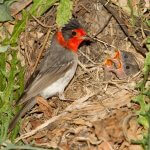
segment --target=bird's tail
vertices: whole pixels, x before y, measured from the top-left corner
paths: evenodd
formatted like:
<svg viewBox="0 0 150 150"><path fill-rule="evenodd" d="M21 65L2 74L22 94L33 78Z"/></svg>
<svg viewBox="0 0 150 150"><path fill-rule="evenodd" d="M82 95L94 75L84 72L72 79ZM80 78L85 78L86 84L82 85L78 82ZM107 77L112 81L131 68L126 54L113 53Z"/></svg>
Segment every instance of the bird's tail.
<svg viewBox="0 0 150 150"><path fill-rule="evenodd" d="M36 103L35 97L33 100L33 98L24 103L21 109L20 110L14 117L11 121L8 128L8 133L11 132L16 125L16 124L20 118L24 116Z"/></svg>

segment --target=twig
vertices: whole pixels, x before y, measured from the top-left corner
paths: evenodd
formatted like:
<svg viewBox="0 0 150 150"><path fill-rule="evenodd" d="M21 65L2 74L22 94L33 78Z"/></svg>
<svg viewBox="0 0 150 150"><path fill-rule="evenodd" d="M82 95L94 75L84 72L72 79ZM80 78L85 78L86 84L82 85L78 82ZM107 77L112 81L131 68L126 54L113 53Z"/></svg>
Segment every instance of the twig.
<svg viewBox="0 0 150 150"><path fill-rule="evenodd" d="M39 54L33 69L32 72L34 72L37 66L43 52L46 44L48 40L49 36L51 32L51 29L49 29L46 35L44 42L42 46Z"/></svg>
<svg viewBox="0 0 150 150"><path fill-rule="evenodd" d="M79 53L80 53L89 61L93 64L97 64L85 54L80 50Z"/></svg>
<svg viewBox="0 0 150 150"><path fill-rule="evenodd" d="M14 16L24 9L32 3L32 0L21 0L16 2L14 2L10 7L12 17L13 16Z"/></svg>
<svg viewBox="0 0 150 150"><path fill-rule="evenodd" d="M102 5L111 13L118 23L125 34L129 39L133 46L135 47L136 51L143 55L145 58L146 54L146 51L147 53L146 49L142 48L138 42L132 37L131 36L129 32L128 33L128 29L126 25L125 24L124 20L121 18L120 17L117 11L112 7L110 5L106 0L99 0Z"/></svg>
<svg viewBox="0 0 150 150"><path fill-rule="evenodd" d="M95 40L99 42L104 44L106 47L106 45L111 47L117 49L114 45L111 45L97 38L92 38Z"/></svg>
<svg viewBox="0 0 150 150"><path fill-rule="evenodd" d="M94 145L98 145L102 143L102 140L96 141L95 141L92 139L88 137L83 137L79 136L81 137L76 137L75 140L78 141L85 141L90 144Z"/></svg>
<svg viewBox="0 0 150 150"><path fill-rule="evenodd" d="M41 21L31 14L30 15L34 18L34 20L38 22L36 23L38 23L42 26L46 28L51 28L55 26L56 25L50 26L46 25L41 22Z"/></svg>
<svg viewBox="0 0 150 150"><path fill-rule="evenodd" d="M89 73L89 70L84 66L86 65L83 65L78 59L78 63L81 68L86 72Z"/></svg>

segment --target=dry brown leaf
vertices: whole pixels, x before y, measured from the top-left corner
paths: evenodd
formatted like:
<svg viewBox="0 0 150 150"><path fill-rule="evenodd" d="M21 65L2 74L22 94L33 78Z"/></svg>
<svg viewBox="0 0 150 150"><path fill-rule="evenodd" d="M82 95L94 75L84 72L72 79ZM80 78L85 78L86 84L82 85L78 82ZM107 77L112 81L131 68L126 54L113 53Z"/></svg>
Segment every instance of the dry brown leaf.
<svg viewBox="0 0 150 150"><path fill-rule="evenodd" d="M92 127L92 123L89 122L89 121L81 119L82 118L79 118L73 121L73 123L77 125L85 125L91 127Z"/></svg>
<svg viewBox="0 0 150 150"><path fill-rule="evenodd" d="M42 123L42 121L37 119L30 119L30 122L32 126L32 129L34 129Z"/></svg>
<svg viewBox="0 0 150 150"><path fill-rule="evenodd" d="M136 140L140 140L142 137L142 127L139 126L137 122L136 118L134 118L129 121L129 126L127 131L127 135L129 139Z"/></svg>
<svg viewBox="0 0 150 150"><path fill-rule="evenodd" d="M105 140L109 141L110 139L110 138L108 134L105 129L103 122L104 121L96 121L92 123L94 124L93 125L95 129L95 133L99 140L105 139Z"/></svg>
<svg viewBox="0 0 150 150"><path fill-rule="evenodd" d="M129 150L143 150L143 148L139 145L130 145L129 148Z"/></svg>
<svg viewBox="0 0 150 150"><path fill-rule="evenodd" d="M43 112L45 117L48 118L52 116L52 109L50 105L48 103L46 99L45 101L45 99L41 97L37 97L37 102L39 105L40 112L41 110Z"/></svg>
<svg viewBox="0 0 150 150"><path fill-rule="evenodd" d="M111 146L111 143L105 142L106 141L102 142L98 147L98 150L113 150Z"/></svg>
<svg viewBox="0 0 150 150"><path fill-rule="evenodd" d="M45 136L46 136L47 132L48 131L41 131L32 137L34 138L32 139L40 139Z"/></svg>
<svg viewBox="0 0 150 150"><path fill-rule="evenodd" d="M13 16L20 12L22 10L29 5L32 1L33 0L20 0L16 2L14 2L11 6L11 15Z"/></svg>
<svg viewBox="0 0 150 150"><path fill-rule="evenodd" d="M94 122L93 121L93 125L95 129L95 133L99 139L104 139L111 142L116 142L121 143L124 139L124 135L122 129L122 122L123 118L128 114L125 112L123 112L119 110L117 110L114 115L113 113L112 116L103 120L98 121Z"/></svg>

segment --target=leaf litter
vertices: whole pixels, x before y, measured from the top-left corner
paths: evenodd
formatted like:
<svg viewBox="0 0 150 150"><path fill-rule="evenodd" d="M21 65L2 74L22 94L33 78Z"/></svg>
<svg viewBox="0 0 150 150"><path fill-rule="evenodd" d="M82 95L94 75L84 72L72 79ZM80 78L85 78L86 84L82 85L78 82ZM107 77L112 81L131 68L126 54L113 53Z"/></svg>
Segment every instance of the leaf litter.
<svg viewBox="0 0 150 150"><path fill-rule="evenodd" d="M69 149L86 149L111 150L116 149L125 150L129 149L132 150L137 149L141 150L142 148L138 145L131 144L130 140L132 139L136 140L141 138L141 134L143 130L142 127L137 124L136 117L133 113L133 110L138 109L136 104L131 103L132 98L138 93L135 88L137 81L141 80L141 73L137 74L131 78L124 80L119 80L116 78L110 81L104 81L103 61L112 55L116 49L132 52L135 56L141 69L143 66L143 57L135 51L135 49L124 34L115 20L97 0L88 1L84 0L74 1L73 15L77 17L80 22L87 30L90 36L92 37L101 31L97 36L99 42L92 43L88 46L82 46L79 51L79 65L75 76L65 91L65 95L68 99L68 101L60 101L57 97L53 97L47 101L40 97L37 97L37 105L24 118L21 125L20 136L15 141L23 140L27 144L31 144L34 140L34 145L49 148L57 148L66 150ZM20 37L20 53L24 56L24 60L27 65L25 78L26 82L35 68L34 67L44 42L46 41L46 44L43 48L40 58L44 56L44 52L50 44L47 40L47 33L50 28L49 41L55 30L55 26L56 6L53 6L48 12L41 17L37 18L34 18L28 22L25 30ZM26 7L25 5L21 7Z"/></svg>

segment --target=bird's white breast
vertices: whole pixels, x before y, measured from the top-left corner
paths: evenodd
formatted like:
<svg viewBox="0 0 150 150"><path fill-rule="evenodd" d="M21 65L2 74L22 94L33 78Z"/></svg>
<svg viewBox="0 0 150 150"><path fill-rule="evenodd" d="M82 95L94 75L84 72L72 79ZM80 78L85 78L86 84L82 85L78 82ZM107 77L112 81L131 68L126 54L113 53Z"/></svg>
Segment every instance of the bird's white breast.
<svg viewBox="0 0 150 150"><path fill-rule="evenodd" d="M44 97L44 98L48 98L55 95L59 93L62 93L63 92L65 88L73 77L75 73L77 67L77 63L75 62L72 67L72 68L69 69L62 78L59 79L52 84L42 91L40 95Z"/></svg>

